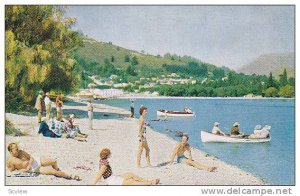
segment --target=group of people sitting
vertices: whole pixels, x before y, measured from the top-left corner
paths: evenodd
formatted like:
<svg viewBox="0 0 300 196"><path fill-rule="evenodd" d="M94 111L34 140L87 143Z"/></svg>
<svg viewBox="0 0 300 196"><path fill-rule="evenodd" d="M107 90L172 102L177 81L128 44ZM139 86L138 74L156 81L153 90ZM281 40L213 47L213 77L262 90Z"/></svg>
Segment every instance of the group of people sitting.
<svg viewBox="0 0 300 196"><path fill-rule="evenodd" d="M221 135L226 136L235 137L239 137L253 139L262 139L267 138L270 136L270 132L271 126L267 125L266 124L263 128L261 125L256 125L252 134L250 135L245 135L239 128L240 124L237 122L234 123L232 128L231 129L231 133L229 134L225 134L224 131L223 133L219 127L220 123L216 122L215 121L212 131L213 134Z"/></svg>
<svg viewBox="0 0 300 196"><path fill-rule="evenodd" d="M74 120L74 114L70 114L66 122L62 120L61 121L53 118L51 118L48 122L46 117L43 117L39 127L39 129L38 133L41 134L46 137L57 138L69 138L74 139L78 141L82 141L86 142L86 139L88 135L81 132L78 125L75 125Z"/></svg>

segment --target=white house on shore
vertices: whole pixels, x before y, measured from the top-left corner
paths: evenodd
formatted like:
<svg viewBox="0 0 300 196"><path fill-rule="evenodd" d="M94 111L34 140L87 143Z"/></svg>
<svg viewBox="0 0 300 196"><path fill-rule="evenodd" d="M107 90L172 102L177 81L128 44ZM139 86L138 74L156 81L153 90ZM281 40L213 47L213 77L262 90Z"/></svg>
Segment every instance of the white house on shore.
<svg viewBox="0 0 300 196"><path fill-rule="evenodd" d="M94 89L93 94L94 92L94 97L97 98L113 98L123 96L124 94L123 90L119 89Z"/></svg>

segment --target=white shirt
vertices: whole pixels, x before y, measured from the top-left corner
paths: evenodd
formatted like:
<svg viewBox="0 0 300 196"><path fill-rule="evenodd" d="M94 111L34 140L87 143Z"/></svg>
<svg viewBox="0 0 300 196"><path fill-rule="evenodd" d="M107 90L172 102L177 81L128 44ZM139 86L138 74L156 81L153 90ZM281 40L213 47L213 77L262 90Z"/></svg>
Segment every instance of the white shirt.
<svg viewBox="0 0 300 196"><path fill-rule="evenodd" d="M44 101L46 106L51 105L52 102L51 101L49 97L47 95L44 99Z"/></svg>
<svg viewBox="0 0 300 196"><path fill-rule="evenodd" d="M219 127L215 126L214 126L212 130L213 135L214 134L223 133L220 129Z"/></svg>

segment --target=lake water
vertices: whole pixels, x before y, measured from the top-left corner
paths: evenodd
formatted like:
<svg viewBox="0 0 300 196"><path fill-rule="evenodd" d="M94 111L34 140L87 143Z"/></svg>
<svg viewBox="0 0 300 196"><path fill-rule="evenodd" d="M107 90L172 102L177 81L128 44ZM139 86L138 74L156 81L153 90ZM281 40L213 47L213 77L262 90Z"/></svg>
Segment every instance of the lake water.
<svg viewBox="0 0 300 196"><path fill-rule="evenodd" d="M190 140L190 144L194 147L204 151L230 164L235 165L244 170L252 173L266 182L273 185L295 185L295 107L294 100L286 100L264 99L259 100L231 99L136 99L135 104L136 117L140 117L137 113L140 105L145 105L148 109L147 119L155 130L179 141L179 138L175 137L174 133L166 132L166 129L179 130L189 134ZM267 124L272 126L271 131L271 142L267 143L201 143L200 130L211 130L215 121L220 122L220 127L224 132L229 133L233 123L237 120L240 124L240 129L246 134L251 134L256 124L266 125ZM183 110L184 106L189 106L196 113L196 117L190 118L174 118L167 121L150 121L156 118L156 110L160 109L175 110ZM130 103L128 99L113 99L109 100L96 101L98 102L128 109L129 111Z"/></svg>

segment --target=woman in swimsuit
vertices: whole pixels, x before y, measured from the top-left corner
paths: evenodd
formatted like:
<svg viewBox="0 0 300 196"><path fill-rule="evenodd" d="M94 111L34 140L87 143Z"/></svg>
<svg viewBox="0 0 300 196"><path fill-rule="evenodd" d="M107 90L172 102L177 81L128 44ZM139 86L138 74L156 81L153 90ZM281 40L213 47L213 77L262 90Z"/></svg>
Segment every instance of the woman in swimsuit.
<svg viewBox="0 0 300 196"><path fill-rule="evenodd" d="M105 148L101 150L100 155L99 170L93 183L95 186L102 177L104 178L104 182L108 185L156 185L159 183L160 179L147 180L140 177L132 173L126 173L122 175L113 175L113 173L110 165L108 161L108 158L110 158L111 154L110 150L107 148Z"/></svg>
<svg viewBox="0 0 300 196"><path fill-rule="evenodd" d="M169 164L172 164L175 157L176 155L177 157L177 163L181 163L189 165L201 170L206 170L211 172L215 170L217 168L215 167L210 167L203 165L200 163L193 160L192 161L191 149L189 143L188 145L188 141L189 137L187 135L183 135L182 137L182 141L176 145L176 146L171 156ZM184 152L187 151L188 153L188 158L184 156Z"/></svg>
<svg viewBox="0 0 300 196"><path fill-rule="evenodd" d="M137 167L141 167L140 165L141 159L141 155L143 151L144 147L146 151L146 158L147 164L148 166L152 166L150 162L150 151L147 140L146 135L145 117L147 113L147 109L145 106L141 106L140 109L140 114L141 116L139 120L138 136L139 142L137 157Z"/></svg>

